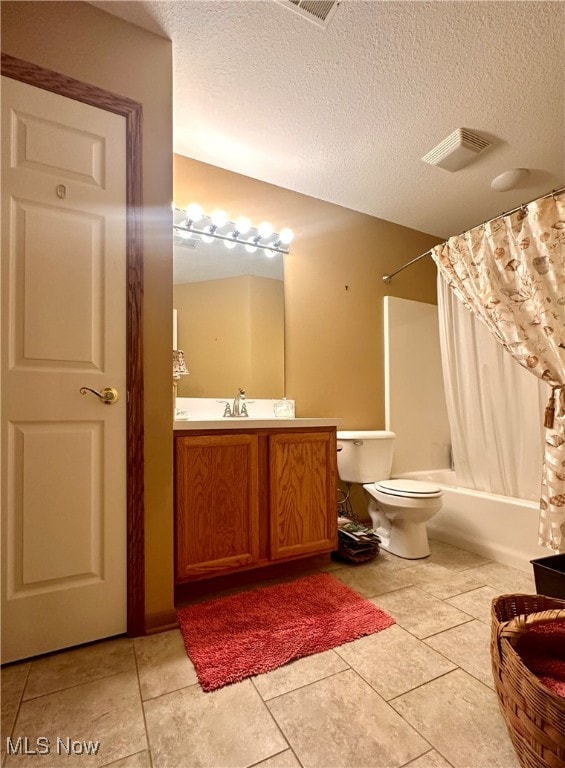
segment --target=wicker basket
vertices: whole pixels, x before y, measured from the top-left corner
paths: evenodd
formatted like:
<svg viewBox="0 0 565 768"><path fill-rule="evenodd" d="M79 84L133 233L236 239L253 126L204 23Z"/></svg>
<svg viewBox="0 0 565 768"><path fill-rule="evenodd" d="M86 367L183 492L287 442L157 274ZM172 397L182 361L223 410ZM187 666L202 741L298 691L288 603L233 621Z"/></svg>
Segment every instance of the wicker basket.
<svg viewBox="0 0 565 768"><path fill-rule="evenodd" d="M538 595L502 595L492 602L491 656L495 686L501 708L514 747L522 768L565 768L565 699L548 689L526 666L514 647L520 637L532 626L555 621L565 621L565 601Z"/></svg>

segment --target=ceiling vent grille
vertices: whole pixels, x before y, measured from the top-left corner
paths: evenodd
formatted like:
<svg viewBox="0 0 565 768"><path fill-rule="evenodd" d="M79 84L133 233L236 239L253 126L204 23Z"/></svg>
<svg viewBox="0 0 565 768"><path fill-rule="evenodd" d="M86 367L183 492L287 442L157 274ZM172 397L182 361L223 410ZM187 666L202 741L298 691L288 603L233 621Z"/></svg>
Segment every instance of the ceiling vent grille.
<svg viewBox="0 0 565 768"><path fill-rule="evenodd" d="M477 134L463 128L457 129L439 144L422 157L423 162L441 167L451 172L455 172L465 166L487 147L492 146L490 142Z"/></svg>
<svg viewBox="0 0 565 768"><path fill-rule="evenodd" d="M278 2L319 26L326 27L336 11L339 4L339 0L278 0Z"/></svg>

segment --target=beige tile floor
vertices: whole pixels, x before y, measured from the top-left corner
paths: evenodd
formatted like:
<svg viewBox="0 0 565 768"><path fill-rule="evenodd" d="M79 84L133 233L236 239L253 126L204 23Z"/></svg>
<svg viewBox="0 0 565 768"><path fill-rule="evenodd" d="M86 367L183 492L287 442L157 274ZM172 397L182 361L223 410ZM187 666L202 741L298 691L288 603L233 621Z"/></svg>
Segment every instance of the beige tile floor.
<svg viewBox="0 0 565 768"><path fill-rule="evenodd" d="M374 562L359 566L330 565L333 575L390 613L397 621L396 626L320 654L299 660L274 671L210 693L201 691L178 630L134 640L119 638L5 667L2 671L2 765L47 768L58 765L124 768L365 768L514 768L518 766L493 692L489 652L490 601L501 592L535 592L533 579L523 573L433 540L431 556L426 561L408 562L382 552ZM38 736L52 740L47 755L6 755L6 736L14 743L19 736L28 737L32 749ZM73 740L79 750L83 741L100 741L98 754L57 754L57 738Z"/></svg>

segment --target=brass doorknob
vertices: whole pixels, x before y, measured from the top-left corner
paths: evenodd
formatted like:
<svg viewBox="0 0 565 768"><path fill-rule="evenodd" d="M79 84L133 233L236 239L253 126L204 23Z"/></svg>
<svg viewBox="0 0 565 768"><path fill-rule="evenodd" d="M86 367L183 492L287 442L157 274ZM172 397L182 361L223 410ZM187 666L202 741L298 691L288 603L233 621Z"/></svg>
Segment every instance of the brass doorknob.
<svg viewBox="0 0 565 768"><path fill-rule="evenodd" d="M119 394L117 390L112 387L108 387L104 388L99 391L95 389L88 387L80 387L80 393L84 395L90 392L97 396L101 400L103 404L110 405L116 403L119 399Z"/></svg>

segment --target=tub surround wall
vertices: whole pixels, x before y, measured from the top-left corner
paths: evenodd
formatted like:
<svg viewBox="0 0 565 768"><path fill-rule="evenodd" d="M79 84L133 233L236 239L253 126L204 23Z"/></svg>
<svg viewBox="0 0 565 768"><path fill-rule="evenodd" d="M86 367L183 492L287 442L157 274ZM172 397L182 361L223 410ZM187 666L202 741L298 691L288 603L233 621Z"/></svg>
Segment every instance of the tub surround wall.
<svg viewBox="0 0 565 768"><path fill-rule="evenodd" d="M386 429L394 432L398 436L395 442L392 473L424 469L442 468L450 465L450 428L446 410L439 337L437 305L388 296L384 298L385 352L385 411Z"/></svg>

